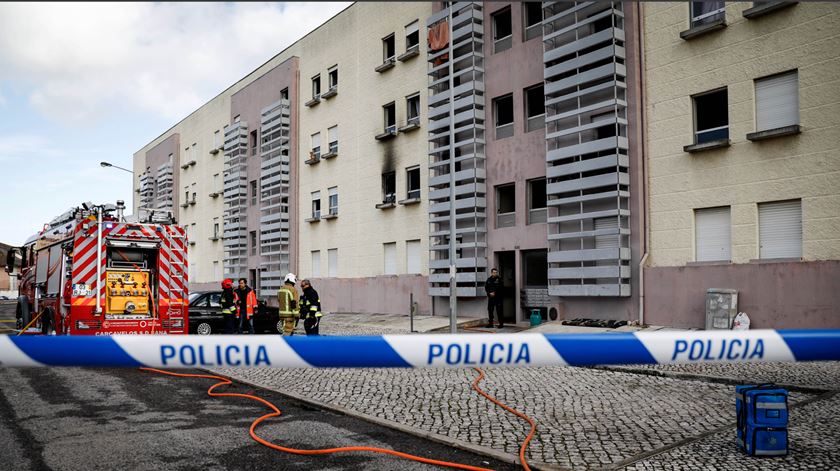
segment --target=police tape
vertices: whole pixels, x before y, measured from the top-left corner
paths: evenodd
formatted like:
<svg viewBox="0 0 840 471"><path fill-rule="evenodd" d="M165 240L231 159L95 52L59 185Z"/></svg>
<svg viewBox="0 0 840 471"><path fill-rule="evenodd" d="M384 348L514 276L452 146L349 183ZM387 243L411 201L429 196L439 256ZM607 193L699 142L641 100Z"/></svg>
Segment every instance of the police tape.
<svg viewBox="0 0 840 471"><path fill-rule="evenodd" d="M750 331L683 331L583 334L432 334L414 335L287 337L275 336L204 336L126 335L105 337L29 336L0 336L0 366L11 367L47 366L192 368L200 367L360 368L422 367L479 367L574 366L629 364L662 364L724 362L791 362L840 360L840 330L754 330Z"/></svg>

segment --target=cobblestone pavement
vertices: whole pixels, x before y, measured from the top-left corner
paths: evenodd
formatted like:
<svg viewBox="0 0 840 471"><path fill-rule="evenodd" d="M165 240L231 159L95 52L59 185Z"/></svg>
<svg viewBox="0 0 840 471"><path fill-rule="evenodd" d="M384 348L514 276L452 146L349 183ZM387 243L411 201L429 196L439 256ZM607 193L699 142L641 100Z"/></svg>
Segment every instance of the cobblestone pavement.
<svg viewBox="0 0 840 471"><path fill-rule="evenodd" d="M706 376L758 382L767 380L819 389L829 386L840 390L840 363L786 365L714 365L703 368L675 367L674 372L687 371L697 378L678 378L638 373L638 366L624 371L571 367L501 368L485 370L486 377L481 386L490 394L537 420L537 433L527 451L527 459L573 469L617 468L630 463L633 469L707 469L709 455L727 469L755 466L777 469L782 462L772 460L744 457L733 445L734 427L701 439L701 435L735 424L733 386L702 379ZM298 394L329 405L336 405L370 416L515 455L529 428L526 423L480 397L469 387L477 374L472 370L416 369L332 369L328 370L218 369L219 373L268 388ZM831 449L840 439L840 404L821 400L794 410L791 422L799 428L791 434L791 456L783 462L801 463L802 469L826 469L826 465L840 468L840 455ZM369 335L407 333L393 329L360 328L342 324L334 317L322 323L322 335ZM818 397L812 392L791 392L791 405ZM664 452L641 461L633 461L662 448ZM684 439L687 444L670 450L666 449ZM833 427L818 429L833 420Z"/></svg>

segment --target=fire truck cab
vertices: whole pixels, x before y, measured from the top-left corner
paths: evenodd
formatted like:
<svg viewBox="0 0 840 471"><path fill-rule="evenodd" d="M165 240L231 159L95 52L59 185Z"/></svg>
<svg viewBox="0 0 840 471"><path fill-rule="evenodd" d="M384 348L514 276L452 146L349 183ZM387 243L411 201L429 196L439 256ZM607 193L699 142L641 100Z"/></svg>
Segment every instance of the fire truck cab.
<svg viewBox="0 0 840 471"><path fill-rule="evenodd" d="M175 224L170 212L145 212L143 221L128 221L123 217L124 203L118 200L117 205L96 205L86 203L55 218L21 247L12 248L7 255L6 271L20 279L18 300L16 309L18 328L25 334L68 335L161 334L186 334L188 325L187 239L184 229Z"/></svg>

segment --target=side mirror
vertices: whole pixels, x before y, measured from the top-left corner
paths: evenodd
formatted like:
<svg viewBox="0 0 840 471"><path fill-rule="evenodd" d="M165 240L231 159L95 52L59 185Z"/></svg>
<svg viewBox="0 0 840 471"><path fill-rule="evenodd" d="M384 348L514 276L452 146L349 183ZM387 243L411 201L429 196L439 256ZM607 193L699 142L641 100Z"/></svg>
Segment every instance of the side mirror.
<svg viewBox="0 0 840 471"><path fill-rule="evenodd" d="M13 248L7 251L6 258L6 273L13 274L15 270L15 249Z"/></svg>

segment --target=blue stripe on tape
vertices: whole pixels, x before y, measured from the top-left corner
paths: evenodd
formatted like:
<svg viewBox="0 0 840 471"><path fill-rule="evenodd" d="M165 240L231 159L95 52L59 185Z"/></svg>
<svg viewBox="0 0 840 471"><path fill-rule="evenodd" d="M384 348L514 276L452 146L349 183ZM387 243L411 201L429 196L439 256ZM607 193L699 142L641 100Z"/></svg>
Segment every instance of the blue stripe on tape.
<svg viewBox="0 0 840 471"><path fill-rule="evenodd" d="M61 336L39 337L16 337L11 337L12 342L24 353L34 360L49 366L87 366L110 367L138 367L144 366L129 355L112 339L108 337L69 337Z"/></svg>
<svg viewBox="0 0 840 471"><path fill-rule="evenodd" d="M653 364L657 362L640 340L631 333L605 333L601 334L576 334L546 335L547 339L565 361L570 365L577 366L607 364Z"/></svg>
<svg viewBox="0 0 840 471"><path fill-rule="evenodd" d="M297 337L293 336L285 339L289 346L306 362L317 367L412 367L391 346L383 337L375 336L340 337Z"/></svg>
<svg viewBox="0 0 840 471"><path fill-rule="evenodd" d="M840 330L778 330L777 332L787 344L793 354L796 361L836 361L840 360Z"/></svg>

